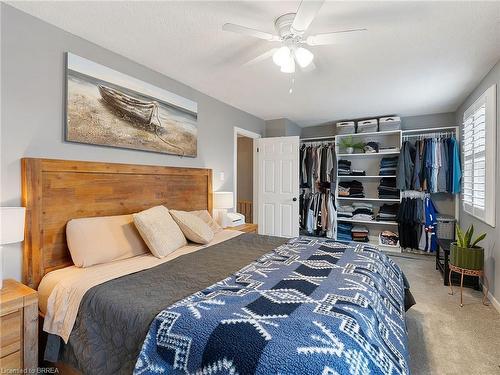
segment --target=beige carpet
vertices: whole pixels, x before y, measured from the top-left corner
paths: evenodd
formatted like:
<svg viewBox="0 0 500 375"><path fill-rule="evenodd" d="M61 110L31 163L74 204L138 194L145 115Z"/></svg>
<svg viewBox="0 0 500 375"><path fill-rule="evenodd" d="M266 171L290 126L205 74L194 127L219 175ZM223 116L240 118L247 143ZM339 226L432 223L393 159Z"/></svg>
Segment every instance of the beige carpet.
<svg viewBox="0 0 500 375"><path fill-rule="evenodd" d="M427 374L446 375L450 374L476 375L489 375L500 374L500 315L493 306L484 306L481 302L482 296L480 292L469 288L464 288L464 306L460 308L460 298L459 289L454 287L455 295L448 295L449 287L445 287L440 273L435 268L435 257L420 255L404 255L392 257L398 263L405 273L411 285L411 290L417 302L407 313L407 323L409 336L410 366L413 375Z"/></svg>

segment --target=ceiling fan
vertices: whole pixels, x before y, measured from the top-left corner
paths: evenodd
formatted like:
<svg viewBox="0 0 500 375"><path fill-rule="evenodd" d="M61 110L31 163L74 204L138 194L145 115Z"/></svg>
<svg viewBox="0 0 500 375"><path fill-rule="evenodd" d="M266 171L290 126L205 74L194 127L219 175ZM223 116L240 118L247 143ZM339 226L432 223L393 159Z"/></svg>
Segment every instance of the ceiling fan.
<svg viewBox="0 0 500 375"><path fill-rule="evenodd" d="M303 69L314 67L313 61L314 57L313 53L303 45L314 46L336 44L341 39L349 33L366 31L368 29L352 29L319 34L306 36L307 30L317 14L322 5L325 0L302 0L296 13L289 13L282 15L275 20L274 24L277 35L235 24L227 23L222 26L223 30L237 33L273 42L282 42L282 47L272 49L252 60L253 63L266 59L272 56L274 63L280 67L282 72L287 73L295 73L296 62Z"/></svg>

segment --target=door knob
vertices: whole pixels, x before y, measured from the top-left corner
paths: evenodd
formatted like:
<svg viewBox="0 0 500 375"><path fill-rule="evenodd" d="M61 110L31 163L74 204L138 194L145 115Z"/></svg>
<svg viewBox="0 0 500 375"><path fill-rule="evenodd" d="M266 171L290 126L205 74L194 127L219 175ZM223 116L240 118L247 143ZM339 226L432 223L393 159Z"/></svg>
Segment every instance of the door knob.
<svg viewBox="0 0 500 375"><path fill-rule="evenodd" d="M296 200L297 202L297 198L295 196L292 200L295 202Z"/></svg>

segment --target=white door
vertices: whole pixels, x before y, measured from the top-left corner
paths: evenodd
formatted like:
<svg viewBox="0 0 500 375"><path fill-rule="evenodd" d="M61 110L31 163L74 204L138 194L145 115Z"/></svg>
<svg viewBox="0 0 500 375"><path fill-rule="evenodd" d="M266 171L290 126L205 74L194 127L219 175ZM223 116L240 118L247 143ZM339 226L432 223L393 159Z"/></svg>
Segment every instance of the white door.
<svg viewBox="0 0 500 375"><path fill-rule="evenodd" d="M256 175L258 179L257 199L258 205L258 230L259 234L287 237L299 236L299 137L277 137L275 138L264 138L256 139L254 143L256 150L257 166Z"/></svg>

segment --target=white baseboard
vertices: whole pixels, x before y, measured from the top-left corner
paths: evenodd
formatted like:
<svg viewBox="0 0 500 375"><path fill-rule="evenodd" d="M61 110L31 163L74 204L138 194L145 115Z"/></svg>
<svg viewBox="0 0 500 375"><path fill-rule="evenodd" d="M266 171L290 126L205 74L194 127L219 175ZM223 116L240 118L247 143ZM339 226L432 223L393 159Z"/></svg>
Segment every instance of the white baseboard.
<svg viewBox="0 0 500 375"><path fill-rule="evenodd" d="M489 290L487 296L489 300L492 305L497 311L499 314L500 312L500 302L496 299L495 298ZM483 284L483 293L485 292L485 288Z"/></svg>

